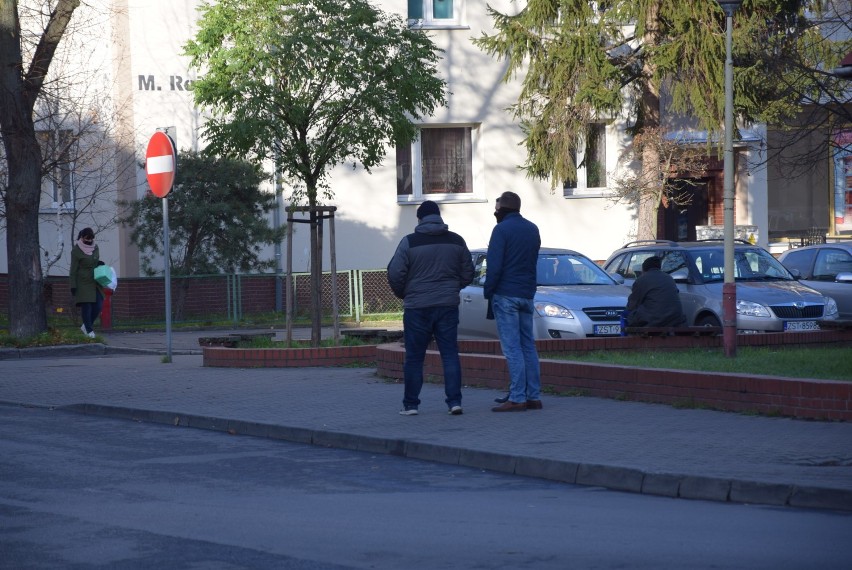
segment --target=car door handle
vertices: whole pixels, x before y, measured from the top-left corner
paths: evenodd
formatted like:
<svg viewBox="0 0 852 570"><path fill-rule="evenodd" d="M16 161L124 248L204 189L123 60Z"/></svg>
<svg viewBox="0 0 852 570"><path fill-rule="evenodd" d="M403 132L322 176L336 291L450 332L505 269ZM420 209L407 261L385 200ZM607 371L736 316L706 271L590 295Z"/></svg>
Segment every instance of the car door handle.
<svg viewBox="0 0 852 570"><path fill-rule="evenodd" d="M472 302L472 299L469 295L467 296L462 297L462 301L466 303L468 303Z"/></svg>

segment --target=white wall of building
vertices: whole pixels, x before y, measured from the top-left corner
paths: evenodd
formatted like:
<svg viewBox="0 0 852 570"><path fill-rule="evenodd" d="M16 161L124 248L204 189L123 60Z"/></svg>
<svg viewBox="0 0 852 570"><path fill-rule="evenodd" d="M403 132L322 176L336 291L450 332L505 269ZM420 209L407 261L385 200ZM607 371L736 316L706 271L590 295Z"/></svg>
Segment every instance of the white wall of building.
<svg viewBox="0 0 852 570"><path fill-rule="evenodd" d="M572 248L600 261L635 235L634 210L600 195L564 197L561 188L551 193L549 181L529 180L519 168L527 158L520 130L506 109L517 100L519 81L503 82L505 63L495 61L474 47L469 40L491 30L484 3L468 1L466 5L466 29L432 30L429 34L445 52L441 71L449 85L448 105L423 122L429 124L475 124L479 126L479 157L474 196L447 195L448 201L441 204L442 214L450 229L461 234L471 248L485 246L494 224L494 199L507 189L518 193L523 200L522 214L540 226L543 246ZM119 131L132 138L127 150L137 165L116 191L127 197L139 197L149 190L141 167L148 139L157 128L174 127L178 149L197 149L204 145L198 132L204 117L194 106L188 86L195 78L181 47L195 34L198 0L102 0L114 10L107 26L91 29L92 41L112 38L106 49L114 65L101 73L112 86L114 112L119 116ZM329 204L337 207L335 222L338 269L373 269L385 267L401 237L414 230L416 202L399 201L396 191L395 149L390 148L384 163L369 174L351 165L334 170L332 178L333 200ZM139 259L129 242L129 230L113 228L98 235L102 258L117 269L120 277L138 276ZM618 123L607 129L607 170L615 170L627 139ZM307 271L309 256L305 224L296 224L293 245L293 266L295 271ZM738 223L765 223L765 195L741 195L749 204L747 219ZM380 0L377 5L404 15L407 3L396 0ZM85 18L105 7L94 4L81 5L74 18ZM509 0L497 0L490 3L498 10L517 10L518 4ZM0 253L0 272L6 271L5 242ZM67 275L67 265L57 264L51 274ZM40 231L43 244L52 238L44 223ZM275 251L269 246L264 254L272 260ZM326 244L324 268L329 268L328 248ZM99 216L116 216L114 207ZM126 103L128 112L122 115L117 109ZM70 257L71 242L64 244Z"/></svg>

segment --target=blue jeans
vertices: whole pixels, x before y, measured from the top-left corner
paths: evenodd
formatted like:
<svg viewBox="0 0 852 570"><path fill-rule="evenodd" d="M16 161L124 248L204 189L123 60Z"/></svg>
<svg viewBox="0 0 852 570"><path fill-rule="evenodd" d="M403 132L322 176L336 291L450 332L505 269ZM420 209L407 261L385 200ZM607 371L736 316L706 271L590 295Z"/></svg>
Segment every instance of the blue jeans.
<svg viewBox="0 0 852 570"><path fill-rule="evenodd" d="M458 306L441 306L416 309L405 308L403 317L405 349L404 378L405 385L403 405L406 409L417 408L420 403L419 395L423 385L423 368L426 352L433 335L440 353L443 367L446 403L450 407L461 404L461 370L457 340L457 331L459 319Z"/></svg>
<svg viewBox="0 0 852 570"><path fill-rule="evenodd" d="M93 323L100 315L103 304L103 296L100 291L96 289L96 301L92 303L80 303L81 313L81 318L85 327L87 332L93 332Z"/></svg>
<svg viewBox="0 0 852 570"><path fill-rule="evenodd" d="M541 387L539 362L533 334L533 317L534 305L532 299L495 295L492 299L493 309L503 354L507 362L510 378L509 400L516 403L522 403L528 400L539 400Z"/></svg>

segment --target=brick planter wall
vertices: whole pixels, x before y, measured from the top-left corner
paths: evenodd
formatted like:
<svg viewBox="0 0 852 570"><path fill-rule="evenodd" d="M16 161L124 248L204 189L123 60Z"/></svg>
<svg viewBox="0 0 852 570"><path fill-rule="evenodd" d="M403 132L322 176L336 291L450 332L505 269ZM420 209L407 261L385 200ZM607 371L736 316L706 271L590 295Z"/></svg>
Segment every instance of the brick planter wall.
<svg viewBox="0 0 852 570"><path fill-rule="evenodd" d="M273 367L341 366L361 363L365 364L376 362L377 345L362 345L358 346L324 347L320 348L295 348L247 349L216 347L203 347L203 366L212 367L252 368Z"/></svg>
<svg viewBox="0 0 852 570"><path fill-rule="evenodd" d="M720 410L825 420L852 420L852 382L784 378L771 376L640 368L546 359L541 359L542 388L560 394L575 394L646 402L703 406ZM621 337L617 338L537 341L539 353L602 350L651 350L687 348L698 346L721 347L721 337L682 337L648 338ZM506 364L497 341L460 341L462 373L465 385L481 386L504 390L509 382ZM810 333L785 333L738 336L738 346L780 346L827 345L852 346L852 331L822 331ZM397 379L403 378L404 348L397 343L378 346L377 357L377 371L380 376ZM427 355L424 373L442 382L443 374L439 353L431 350Z"/></svg>

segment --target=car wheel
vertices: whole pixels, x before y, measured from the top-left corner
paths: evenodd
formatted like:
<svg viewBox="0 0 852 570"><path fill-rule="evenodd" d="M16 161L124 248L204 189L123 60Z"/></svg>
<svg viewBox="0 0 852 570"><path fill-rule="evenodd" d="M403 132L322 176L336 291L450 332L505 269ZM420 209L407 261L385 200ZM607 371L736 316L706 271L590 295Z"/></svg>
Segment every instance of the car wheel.
<svg viewBox="0 0 852 570"><path fill-rule="evenodd" d="M721 327L721 323L715 316L711 315L705 315L696 320L696 326L703 327Z"/></svg>

